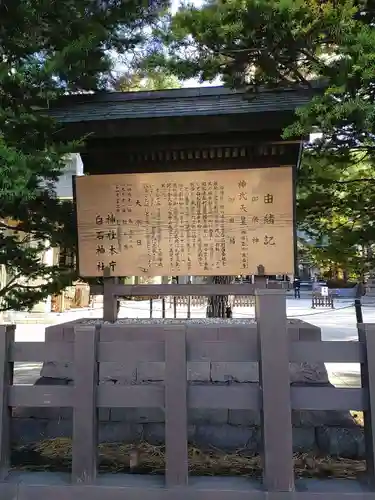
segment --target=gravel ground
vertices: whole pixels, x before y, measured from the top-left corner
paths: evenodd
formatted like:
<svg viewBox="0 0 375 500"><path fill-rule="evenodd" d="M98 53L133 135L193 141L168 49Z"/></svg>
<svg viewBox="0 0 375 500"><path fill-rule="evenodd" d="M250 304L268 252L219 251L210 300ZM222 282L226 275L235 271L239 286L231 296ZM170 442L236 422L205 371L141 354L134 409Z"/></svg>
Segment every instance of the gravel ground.
<svg viewBox="0 0 375 500"><path fill-rule="evenodd" d="M108 322L98 318L82 318L79 323L90 324L88 325L95 324L123 324L127 325L131 324L144 325L167 324L208 324L243 325L256 324L255 318L241 318L243 319L235 318L230 319L212 318L193 318L189 319L179 318L175 319L171 318L155 318L151 319L145 318L120 318L114 323ZM287 319L288 324L296 324L302 321L298 319Z"/></svg>
<svg viewBox="0 0 375 500"><path fill-rule="evenodd" d="M86 324L138 324L146 325L165 324L231 324L235 325L240 324L255 324L255 318L232 319L210 318L195 318L189 319L155 318L151 319L145 318L125 318L119 319L114 323L104 321L100 318L88 319L83 318L80 322Z"/></svg>

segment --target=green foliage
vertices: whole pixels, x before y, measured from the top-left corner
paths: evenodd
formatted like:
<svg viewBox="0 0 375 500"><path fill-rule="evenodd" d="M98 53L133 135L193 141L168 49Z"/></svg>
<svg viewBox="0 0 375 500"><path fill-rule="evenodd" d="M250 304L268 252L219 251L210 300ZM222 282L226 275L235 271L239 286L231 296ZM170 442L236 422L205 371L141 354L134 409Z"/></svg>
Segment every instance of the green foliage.
<svg viewBox="0 0 375 500"><path fill-rule="evenodd" d="M364 155L352 155L350 159L345 165L342 161L339 168L323 158L307 155L303 162L298 178L298 191L297 216L299 228L319 243L304 247L305 256L316 265L328 268L339 267L354 277L361 278L375 266L375 262L372 247L374 241L375 205L375 177L372 163L361 160Z"/></svg>
<svg viewBox="0 0 375 500"><path fill-rule="evenodd" d="M75 235L73 205L70 201L59 201L51 194L44 193L35 199L22 202L10 202L2 205L2 210L19 216L18 222L4 219L0 222L0 262L8 271L8 281L0 290L1 310L17 310L21 308L30 308L36 303L51 294L57 293L62 289L69 285L76 276L74 270L55 265L49 266L40 261L43 254L50 248L62 246L73 249L75 242Z"/></svg>
<svg viewBox="0 0 375 500"><path fill-rule="evenodd" d="M187 3L174 15L168 18L155 30L153 42L143 64L148 67L163 68L174 73L181 79L194 77L204 81L220 77L226 85L254 92L262 85L273 87L289 87L297 84L308 85L311 79L318 79L325 82L325 89L307 106L299 111L299 120L286 131L286 136L308 134L317 127L323 134L323 141L318 145L328 151L348 154L352 148L374 146L374 122L375 32L373 25L375 9L370 1L301 0L206 0L201 8Z"/></svg>
<svg viewBox="0 0 375 500"><path fill-rule="evenodd" d="M111 80L112 52L129 55L145 39L143 27L152 24L168 4L168 0L129 1L53 0L41 2L37 0L11 0L0 3L0 257L0 266L7 269L8 281L0 291L0 310L29 308L51 293L56 293L69 284L75 276L73 270L43 265L40 253L46 250L46 240L51 247L63 246L74 250L75 230L72 202L57 200L54 186L65 166L67 154L79 151L80 142L61 143L58 132L60 128L45 112L52 102L67 92L83 92L107 88Z"/></svg>
<svg viewBox="0 0 375 500"><path fill-rule="evenodd" d="M242 0L206 0L200 8L186 3L176 14L165 19L154 32L154 41L143 63L145 67L164 69L172 72L182 79L195 77L203 81L221 78L226 86L248 90L249 97L263 85L271 88L297 86L312 87L311 80L318 80L320 84L310 104L297 110L297 121L284 131L284 137L306 136L319 130L322 137L305 151L305 161L299 174L299 223L301 228L318 238L326 236L330 242L328 247L310 247L308 251L312 260L320 264L344 266L356 274L361 274L373 266L374 231L372 225L375 202L373 173L375 158L375 4L372 0Z"/></svg>
<svg viewBox="0 0 375 500"><path fill-rule="evenodd" d="M358 281L347 281L343 279L337 279L333 280L329 279L328 281L327 279L327 287L331 289L344 288L346 289L353 288L357 285Z"/></svg>
<svg viewBox="0 0 375 500"><path fill-rule="evenodd" d="M196 7L192 4L185 5L154 33L165 43L167 51L164 55L159 53L161 63L168 64L187 78L196 77L207 80L222 76L226 84L237 87L252 84L278 84L282 81L286 84L296 81L305 81L306 75L316 70L316 62L310 60L300 67L296 62L307 50L314 52L332 39L337 39L348 24L352 24L353 6L351 1L338 2L311 0L206 0L201 7ZM154 53L156 63L158 54Z"/></svg>
<svg viewBox="0 0 375 500"><path fill-rule="evenodd" d="M138 70L127 72L118 77L113 84L115 90L124 92L141 91L148 91L174 89L181 88L181 84L177 77L168 74L162 71L154 70L147 71L138 69Z"/></svg>

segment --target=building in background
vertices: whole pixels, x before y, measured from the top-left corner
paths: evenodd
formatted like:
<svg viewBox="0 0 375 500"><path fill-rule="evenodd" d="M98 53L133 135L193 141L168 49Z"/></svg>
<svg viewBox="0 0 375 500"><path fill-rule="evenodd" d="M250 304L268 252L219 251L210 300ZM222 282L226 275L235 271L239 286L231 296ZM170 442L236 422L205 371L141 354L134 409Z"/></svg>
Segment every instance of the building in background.
<svg viewBox="0 0 375 500"><path fill-rule="evenodd" d="M37 307L43 310L40 312L62 311L81 304L88 305L89 300L88 293L88 287L81 284L76 284L73 286L69 287L56 297L49 297L44 303ZM79 154L73 154L67 159L65 171L60 177L55 187L58 199L73 200L73 177L83 175L83 163ZM53 265L60 265L66 267L75 266L75 257L70 251L65 248L54 248L48 250L47 260L43 262Z"/></svg>
<svg viewBox="0 0 375 500"><path fill-rule="evenodd" d="M297 231L298 245L298 262L299 278L303 281L308 281L312 280L318 276L322 275L322 269L316 266L314 262L312 262L308 255L308 252L306 252L306 247L311 246L309 247L322 248L328 244L328 238L323 238L320 242L314 239L302 231Z"/></svg>
<svg viewBox="0 0 375 500"><path fill-rule="evenodd" d="M79 154L71 154L66 161L66 166L55 187L56 191L57 197L61 199L69 199L73 200L73 188L72 181L74 176L83 174L83 164ZM57 264L62 258L66 259L67 258L64 254L64 250L49 247L48 240L45 243L45 251L42 252L41 256L41 260L44 264L51 265ZM52 297L48 297L45 300L35 305L32 311L42 313L51 311L52 307ZM11 277L9 271L2 265L0 268L0 287L4 287ZM33 245L32 241L26 244ZM39 283L35 282L33 283L36 285Z"/></svg>

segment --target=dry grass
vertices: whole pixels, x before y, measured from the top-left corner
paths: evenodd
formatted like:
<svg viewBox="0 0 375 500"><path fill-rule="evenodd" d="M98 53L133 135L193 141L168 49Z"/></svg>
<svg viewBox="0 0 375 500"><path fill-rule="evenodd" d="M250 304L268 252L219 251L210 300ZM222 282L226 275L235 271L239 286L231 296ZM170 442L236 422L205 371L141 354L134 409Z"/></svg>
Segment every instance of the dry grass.
<svg viewBox="0 0 375 500"><path fill-rule="evenodd" d="M127 472L157 474L163 473L165 468L165 451L164 447L142 443L136 446L119 444L103 444L99 446L99 470L114 472ZM260 457L241 450L233 453L226 453L216 449L205 451L189 446L189 471L191 475L209 476L220 475L251 477L259 477L262 471ZM356 479L365 472L365 461L328 457L319 457L308 454L295 454L294 459L295 472L298 477L327 478L331 477L340 478ZM17 469L38 470L69 470L71 463L71 439L54 439L35 444L32 448L32 454L28 464L16 466ZM26 449L17 449L22 458L22 452L30 453L30 446Z"/></svg>

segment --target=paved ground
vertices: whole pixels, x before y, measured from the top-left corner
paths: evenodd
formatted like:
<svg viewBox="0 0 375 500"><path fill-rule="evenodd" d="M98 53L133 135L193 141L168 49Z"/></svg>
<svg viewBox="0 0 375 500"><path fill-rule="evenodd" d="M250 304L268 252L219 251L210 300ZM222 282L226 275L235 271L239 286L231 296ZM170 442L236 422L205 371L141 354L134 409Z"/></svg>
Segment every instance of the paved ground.
<svg viewBox="0 0 375 500"><path fill-rule="evenodd" d="M339 498L339 495L348 495L346 498L373 498L373 492L371 497L369 489L363 482L353 480L341 479L297 479L295 483L297 492L308 492L320 494L317 498L322 498L322 492L330 496L327 498ZM225 497L219 493L226 490L243 491L250 495L264 490L260 482L251 478L228 476L204 477L190 476L188 489L193 492L197 489L204 490L205 489L218 491L218 497ZM122 474L105 473L97 475L96 482L100 486L136 488L152 488L157 491L165 486L164 477L160 475ZM71 477L69 473L50 472L13 470L7 480L11 483L20 483L37 486L44 485L58 486L71 484ZM286 498L292 498L291 494L284 495L274 494ZM125 491L122 496L126 497Z"/></svg>
<svg viewBox="0 0 375 500"><path fill-rule="evenodd" d="M300 318L321 328L323 340L343 340L350 341L357 340L356 319L353 305L351 300L341 300L336 302L336 310L324 309L312 310L310 300L305 298L298 300L287 298L287 311L288 317ZM327 364L327 369L332 383L337 386L347 386L356 387L360 385L358 364ZM16 333L16 341L44 341L44 331L47 324L17 324ZM39 377L40 363L17 363L15 369L15 383L28 384L32 383ZM149 317L150 307L148 300L143 302L125 302L120 311L120 317L137 317L142 318ZM103 310L99 307L94 310L71 312L54 316L54 322L63 322L82 317L100 317ZM375 306L368 306L363 308L364 322L375 322ZM255 311L251 308L235 308L233 317L240 317L253 316ZM153 308L153 317L161 317L162 313L161 301L154 301ZM205 317L205 308L192 308L192 317ZM166 317L173 317L173 308L166 302ZM176 317L186 317L186 308L178 308Z"/></svg>

